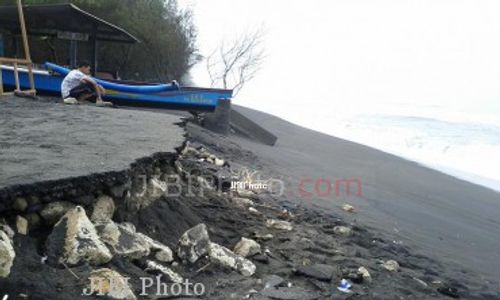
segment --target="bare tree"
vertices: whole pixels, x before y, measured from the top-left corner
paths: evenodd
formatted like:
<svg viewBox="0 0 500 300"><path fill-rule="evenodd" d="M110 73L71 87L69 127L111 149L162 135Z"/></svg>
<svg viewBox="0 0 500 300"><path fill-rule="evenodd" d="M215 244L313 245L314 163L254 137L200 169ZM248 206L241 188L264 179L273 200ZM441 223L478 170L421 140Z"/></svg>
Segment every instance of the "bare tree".
<svg viewBox="0 0 500 300"><path fill-rule="evenodd" d="M206 65L208 73L211 79L211 87L220 87L226 89L233 89L233 94L235 97L238 93L247 82L254 78L260 67L265 57L264 55L263 42L264 30L261 28L253 32L248 32L238 39L229 44L222 42L220 46L215 49L206 59Z"/></svg>

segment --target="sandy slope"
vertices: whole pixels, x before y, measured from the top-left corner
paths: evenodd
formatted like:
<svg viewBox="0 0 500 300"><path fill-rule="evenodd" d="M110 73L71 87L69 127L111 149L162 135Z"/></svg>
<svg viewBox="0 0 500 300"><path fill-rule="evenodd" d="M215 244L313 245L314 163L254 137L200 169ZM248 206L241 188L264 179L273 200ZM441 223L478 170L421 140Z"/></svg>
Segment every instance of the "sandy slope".
<svg viewBox="0 0 500 300"><path fill-rule="evenodd" d="M262 162L276 171L276 176L281 177L287 182L286 194L292 200L328 209L337 209L345 201L353 203L360 212L353 217L360 222L387 233L397 241L401 240L406 244L434 258L454 264L466 272L472 271L485 276L497 284L500 271L500 193L469 183L371 148L323 134L292 124L274 116L239 106L240 111L278 136L279 140L275 148L253 143L244 139L234 138L237 143L259 156ZM311 178L313 183L306 182L305 187L313 188L315 180L319 178L329 178L333 184L338 180L345 178L357 178L361 180L363 197L347 196L343 193L335 194L335 188L329 197L301 197L298 192L302 178Z"/></svg>

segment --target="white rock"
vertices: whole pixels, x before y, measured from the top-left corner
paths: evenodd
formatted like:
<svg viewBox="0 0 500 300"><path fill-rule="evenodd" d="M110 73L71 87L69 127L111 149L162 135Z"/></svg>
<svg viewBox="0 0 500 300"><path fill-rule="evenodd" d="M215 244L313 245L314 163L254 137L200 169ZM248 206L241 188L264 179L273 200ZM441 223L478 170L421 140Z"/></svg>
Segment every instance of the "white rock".
<svg viewBox="0 0 500 300"><path fill-rule="evenodd" d="M104 295L111 299L136 300L137 298L134 294L126 278L125 279L122 275L115 271L107 268L100 268L102 269L95 270L90 273L89 279L90 283L88 287L88 291L93 294Z"/></svg>
<svg viewBox="0 0 500 300"><path fill-rule="evenodd" d="M248 238L242 237L240 241L235 245L234 249L234 253L243 257L248 257L261 253L261 248L260 244L253 240Z"/></svg>
<svg viewBox="0 0 500 300"><path fill-rule="evenodd" d="M393 260L389 260L385 262L384 262L382 266L387 270L393 272L397 272L399 269L399 265L397 261Z"/></svg>
<svg viewBox="0 0 500 300"><path fill-rule="evenodd" d="M93 211L90 220L95 223L102 223L111 220L115 211L115 205L113 199L110 197L105 195L101 195L97 200L93 207Z"/></svg>
<svg viewBox="0 0 500 300"><path fill-rule="evenodd" d="M235 197L231 198L231 200L236 206L240 207L244 207L253 206L254 204L255 203L251 200L247 198L238 197Z"/></svg>
<svg viewBox="0 0 500 300"><path fill-rule="evenodd" d="M286 221L272 219L268 219L267 221L266 219L266 227L275 229L280 230L289 231L293 230L293 227L290 222Z"/></svg>
<svg viewBox="0 0 500 300"><path fill-rule="evenodd" d="M23 217L18 215L16 218L16 228L18 233L23 235L27 235L28 233L28 220Z"/></svg>
<svg viewBox="0 0 500 300"><path fill-rule="evenodd" d="M249 212L254 215L258 216L262 215L262 213L253 207L249 207Z"/></svg>
<svg viewBox="0 0 500 300"><path fill-rule="evenodd" d="M214 160L214 164L217 166L222 167L225 163L226 162L222 159L216 158Z"/></svg>
<svg viewBox="0 0 500 300"><path fill-rule="evenodd" d="M0 277L4 278L8 277L16 255L12 245L12 242L10 238L4 231L0 231Z"/></svg>
<svg viewBox="0 0 500 300"><path fill-rule="evenodd" d="M350 213L354 212L354 207L352 205L348 204L343 204L342 207L343 210L347 212L352 212Z"/></svg>
<svg viewBox="0 0 500 300"><path fill-rule="evenodd" d="M350 236L352 233L352 229L348 227L344 226L335 226L333 229L334 233L340 235L346 236Z"/></svg>
<svg viewBox="0 0 500 300"><path fill-rule="evenodd" d="M94 226L88 218L84 210L80 205L65 214L54 227L52 232L47 239L47 254L50 261L60 264L65 263L71 266L79 264L83 262L88 262L93 265L99 265L109 262L112 258L112 254L99 237Z"/></svg>
<svg viewBox="0 0 500 300"><path fill-rule="evenodd" d="M215 243L210 243L209 250L209 256L211 261L218 264L235 270L239 272L244 276L251 276L255 273L256 267L251 261L234 253L230 250L222 246Z"/></svg>
<svg viewBox="0 0 500 300"><path fill-rule="evenodd" d="M168 277L172 282L177 283L183 283L184 281L182 277L183 276L181 276L171 269L167 267L150 260L146 261L147 270L154 270L159 271Z"/></svg>
<svg viewBox="0 0 500 300"><path fill-rule="evenodd" d="M360 267L359 266L358 271L362 276L365 281L370 282L372 281L372 279L371 275L368 270L364 267Z"/></svg>
<svg viewBox="0 0 500 300"><path fill-rule="evenodd" d="M208 253L210 240L209 239L207 228L205 224L202 223L186 231L181 237L178 244L177 250L177 254L180 259L186 260L192 263L196 262L200 257Z"/></svg>

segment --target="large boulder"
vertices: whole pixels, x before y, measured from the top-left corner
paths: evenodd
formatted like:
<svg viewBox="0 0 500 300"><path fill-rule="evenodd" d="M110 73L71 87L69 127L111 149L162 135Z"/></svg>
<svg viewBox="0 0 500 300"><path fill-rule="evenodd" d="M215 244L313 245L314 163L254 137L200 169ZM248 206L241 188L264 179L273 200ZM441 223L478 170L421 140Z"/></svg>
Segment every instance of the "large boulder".
<svg viewBox="0 0 500 300"><path fill-rule="evenodd" d="M8 235L4 231L0 231L0 277L4 278L9 276L12 265L15 258L15 252L12 245L12 242Z"/></svg>
<svg viewBox="0 0 500 300"><path fill-rule="evenodd" d="M105 195L101 195L97 200L93 207L93 211L90 220L96 224L106 222L112 219L115 209L115 205L113 199L110 197Z"/></svg>
<svg viewBox="0 0 500 300"><path fill-rule="evenodd" d="M64 201L58 201L56 202L52 202L46 205L42 211L40 213L41 217L45 220L47 224L51 225L57 223L61 217L65 215L67 211L71 210L71 209L75 208L76 205L70 202Z"/></svg>
<svg viewBox="0 0 500 300"><path fill-rule="evenodd" d="M209 257L211 261L220 265L226 267L233 269L239 272L245 276L252 276L256 270L256 266L252 262L245 258L236 254L227 248L222 246L215 243L209 243Z"/></svg>
<svg viewBox="0 0 500 300"><path fill-rule="evenodd" d="M179 240L177 250L177 256L183 260L186 260L192 263L196 262L200 257L208 253L210 241L207 228L205 224L201 223L192 228L188 230L183 234Z"/></svg>
<svg viewBox="0 0 500 300"><path fill-rule="evenodd" d="M96 225L97 230L100 237L112 250L113 254L134 259L138 259L150 255L150 246L144 238L138 234L129 226L118 224L112 221Z"/></svg>
<svg viewBox="0 0 500 300"><path fill-rule="evenodd" d="M155 253L155 257L158 261L165 262L170 262L174 260L173 253L171 249L167 246L141 233L136 233L147 242L149 246L151 251Z"/></svg>
<svg viewBox="0 0 500 300"><path fill-rule="evenodd" d="M106 268L102 268L97 270L92 271L89 277L90 284L84 291L84 295L88 296L93 295L106 296L107 299L115 299L132 300L136 300L137 298L134 294L129 284L127 279L117 272L113 270Z"/></svg>
<svg viewBox="0 0 500 300"><path fill-rule="evenodd" d="M67 212L55 225L52 232L47 239L47 254L49 263L60 264L66 264L72 266L85 262L95 265L100 265L108 262L112 259L112 255L110 251L100 239L93 224L88 218L82 206L78 206Z"/></svg>

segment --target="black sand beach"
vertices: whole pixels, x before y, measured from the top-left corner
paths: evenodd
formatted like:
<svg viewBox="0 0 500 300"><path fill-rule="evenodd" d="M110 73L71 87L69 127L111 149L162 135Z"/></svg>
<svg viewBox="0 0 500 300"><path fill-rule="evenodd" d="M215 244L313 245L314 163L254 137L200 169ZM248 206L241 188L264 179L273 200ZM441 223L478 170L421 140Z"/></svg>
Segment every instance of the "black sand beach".
<svg viewBox="0 0 500 300"><path fill-rule="evenodd" d="M207 225L210 241L231 249L242 237L254 239L263 247L261 253L247 258L257 267L254 275L246 276L220 265L205 255L191 265L176 257L167 266L185 278L206 284L206 293L199 298L208 299L447 299L458 295L463 299L500 299L498 276L500 229L498 225L499 194L379 151L302 128L270 115L239 107L240 111L279 137L275 147L262 145L236 135L220 136L189 122L183 125L188 142L180 152L173 151L174 144L168 138L155 141L156 134L149 135L149 141L140 147L141 141L130 141L126 135L110 142L119 157L130 155L118 162L121 167L110 173L104 170L74 178L60 178L49 185L37 183L9 186L0 190L3 222L16 229L16 215L32 219L51 203L69 202L80 205L90 215L97 210L96 203L104 196L112 198L116 207L111 222L133 224L136 230L176 250L179 238L185 231L200 223ZM27 235L16 233L13 240L16 257L9 277L0 279L0 292L7 293L13 298L44 299L90 299L80 294L91 271L105 266L131 278L132 290L137 296L140 292L139 277L154 274L145 267L145 258L151 259L152 255L136 259L115 254L112 260L99 266L84 263L68 268L41 259L51 250L50 242L54 226L43 218ZM284 182L284 193L262 192L245 195L228 191L227 183L243 170L259 173L262 179L278 179ZM332 193L327 197L314 190L314 182L320 178L332 181L355 177L362 182L362 196ZM174 126L162 124L176 118L163 113L149 113L148 117L154 118L151 127L135 128L138 132L177 132ZM181 175L180 195L174 196L158 194L156 181L166 181L169 175ZM133 115L133 119L141 121L145 113L128 110L110 109L110 128L124 123L121 114ZM214 178L215 182L207 187L200 182L194 184L194 197L185 192L193 175ZM280 230L266 225L267 219L291 222L292 230ZM342 293L336 288L343 277L349 279L353 285L351 294ZM135 180L144 175L147 183L144 197L135 197L142 188ZM81 110L81 107L63 107L47 103L47 110ZM399 263L399 271L389 271L383 265L392 259ZM359 276L358 267L365 267L371 275L370 279ZM84 124L92 122L94 114L79 114ZM340 209L345 202L354 205L353 214ZM27 207L18 208L19 198L27 199ZM130 150L139 148L146 152L143 158ZM224 160L224 164L207 158L206 153ZM148 295L137 299L156 299L171 298ZM19 168L12 159L8 168ZM106 133L108 129L97 127L97 132ZM300 195L305 190L312 192L311 196ZM339 226L351 229L348 233L341 231ZM83 155L82 163L93 160ZM82 152L93 153L88 145Z"/></svg>

